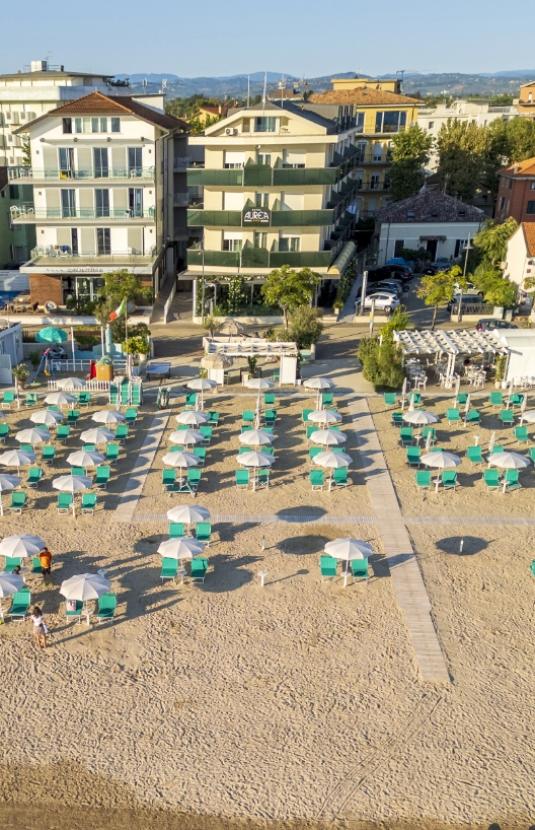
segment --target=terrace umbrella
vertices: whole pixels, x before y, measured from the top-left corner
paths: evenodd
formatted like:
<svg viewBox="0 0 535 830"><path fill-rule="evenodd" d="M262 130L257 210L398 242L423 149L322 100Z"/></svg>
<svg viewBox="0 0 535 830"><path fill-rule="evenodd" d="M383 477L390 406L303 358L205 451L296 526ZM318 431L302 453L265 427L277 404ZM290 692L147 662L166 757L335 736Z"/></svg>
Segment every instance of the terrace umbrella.
<svg viewBox="0 0 535 830"><path fill-rule="evenodd" d="M111 587L109 579L102 574L98 573L93 574L89 573L74 576L63 581L59 590L60 594L67 600L74 601L81 601L87 616L87 622L89 625L89 614L86 609L86 603L91 600L95 600L104 594L108 593Z"/></svg>
<svg viewBox="0 0 535 830"><path fill-rule="evenodd" d="M437 451L435 452L429 452L421 456L420 462L429 467L440 469L450 469L457 466L462 462L459 456L450 452ZM437 491L441 479L437 476L435 483Z"/></svg>
<svg viewBox="0 0 535 830"><path fill-rule="evenodd" d="M271 445L273 442L273 436L263 430L254 429L244 432L239 435L239 441L242 445L247 446L255 447L263 445Z"/></svg>
<svg viewBox="0 0 535 830"><path fill-rule="evenodd" d="M199 542L194 538L171 538L163 541L158 548L158 552L162 557L180 560L190 560L194 557L200 555L204 550L204 544Z"/></svg>
<svg viewBox="0 0 535 830"><path fill-rule="evenodd" d="M65 406L72 406L76 403L76 399L74 396L62 391L59 391L48 394L45 398L45 403L50 405Z"/></svg>
<svg viewBox="0 0 535 830"><path fill-rule="evenodd" d="M504 469L511 469L518 470L526 468L530 466L530 459L518 453L509 451L504 451L499 453L490 454L488 461L489 466L495 466Z"/></svg>
<svg viewBox="0 0 535 830"><path fill-rule="evenodd" d="M92 428L82 432L80 437L83 443L98 445L106 444L114 439L114 434L109 430L102 428Z"/></svg>
<svg viewBox="0 0 535 830"><path fill-rule="evenodd" d="M346 434L333 430L323 429L321 430L317 430L311 433L310 440L312 443L324 446L339 446L344 444L347 440Z"/></svg>
<svg viewBox="0 0 535 830"><path fill-rule="evenodd" d="M73 494L72 507L73 516L75 516L75 508L74 495L90 488L92 484L92 480L84 476L64 475L53 479L52 486L56 489L62 492L67 492Z"/></svg>
<svg viewBox="0 0 535 830"><path fill-rule="evenodd" d="M92 419L95 422L104 424L108 426L112 425L116 425L123 422L125 420L125 416L121 413L115 410L100 410L93 414Z"/></svg>
<svg viewBox="0 0 535 830"><path fill-rule="evenodd" d="M0 516L4 515L3 509L2 498L2 493L6 491L10 491L19 487L21 482L20 478L12 475L0 474Z"/></svg>
<svg viewBox="0 0 535 830"><path fill-rule="evenodd" d="M7 466L13 466L19 468L24 466L28 466L34 463L35 459L35 454L27 451L15 450L9 450L0 454L0 464Z"/></svg>
<svg viewBox="0 0 535 830"><path fill-rule="evenodd" d="M93 468L105 460L103 456L97 453L84 450L80 450L70 453L67 459L67 463L72 466L79 467L83 467L84 469Z"/></svg>
<svg viewBox="0 0 535 830"><path fill-rule="evenodd" d="M13 595L18 591L23 588L24 584L22 577L14 573L0 572L0 598L2 598ZM0 621L3 621L3 612L0 601Z"/></svg>
<svg viewBox="0 0 535 830"><path fill-rule="evenodd" d="M182 412L181 412L174 417L177 423L184 425L199 426L206 423L209 419L209 416L202 411L187 410Z"/></svg>
<svg viewBox="0 0 535 830"><path fill-rule="evenodd" d="M174 507L167 511L167 519L171 522L181 522L188 526L191 526L199 522L210 520L210 510L200 506L180 505Z"/></svg>
<svg viewBox="0 0 535 830"><path fill-rule="evenodd" d="M316 377L305 380L303 384L304 388L309 389L315 390L317 393L317 403L319 407L320 395L321 391L330 389L333 387L333 383L324 377Z"/></svg>
<svg viewBox="0 0 535 830"><path fill-rule="evenodd" d="M369 543L359 540L348 538L339 538L327 543L324 547L324 552L329 555L346 563L344 575L344 586L346 588L349 574L349 561L367 559L373 554L373 550Z"/></svg>
<svg viewBox="0 0 535 830"><path fill-rule="evenodd" d="M12 535L4 538L0 544L0 555L19 558L27 558L38 554L46 547L46 543L41 537L29 534L24 534L20 535Z"/></svg>
<svg viewBox="0 0 535 830"><path fill-rule="evenodd" d="M521 413L521 423L525 421L528 423L535 423L535 410L526 410Z"/></svg>
<svg viewBox="0 0 535 830"><path fill-rule="evenodd" d="M191 453L180 451L178 452L172 452L166 453L163 457L164 464L169 467L178 468L179 472L179 486L182 486L183 479L182 470L190 467L194 467L200 465L200 459Z"/></svg>
<svg viewBox="0 0 535 830"><path fill-rule="evenodd" d="M187 445L200 443L204 440L202 434L195 430L187 429L185 430L179 430L171 433L169 437L170 444L181 445L187 446Z"/></svg>
<svg viewBox="0 0 535 830"><path fill-rule="evenodd" d="M54 428L63 421L64 415L59 412L51 410L38 410L29 417L32 423Z"/></svg>
<svg viewBox="0 0 535 830"><path fill-rule="evenodd" d="M250 451L245 453L239 454L236 458L239 464L256 469L271 466L274 461L273 457L257 451ZM253 490L256 486L256 472L253 482Z"/></svg>
<svg viewBox="0 0 535 830"><path fill-rule="evenodd" d="M438 422L438 417L432 413L420 410L410 409L403 414L403 420L408 423L418 426L429 425Z"/></svg>
<svg viewBox="0 0 535 830"><path fill-rule="evenodd" d="M253 390L257 390L257 403L256 410L258 414L260 407L260 397L262 391L266 391L270 389L274 386L273 382L263 378L249 378L245 384L246 387Z"/></svg>
<svg viewBox="0 0 535 830"><path fill-rule="evenodd" d="M197 378L187 383L187 388L188 388L194 391L201 391L201 404L200 409L202 410L204 407L204 392L212 390L217 387L217 383L213 380L205 378Z"/></svg>
<svg viewBox="0 0 535 830"><path fill-rule="evenodd" d="M349 466L352 461L352 457L345 453L338 453L328 450L319 453L314 457L313 462L315 465L330 469L338 469Z"/></svg>
<svg viewBox="0 0 535 830"><path fill-rule="evenodd" d="M310 412L308 416L308 421L322 425L338 423L342 421L342 416L337 411L321 409Z"/></svg>
<svg viewBox="0 0 535 830"><path fill-rule="evenodd" d="M75 377L69 377L67 378L61 379L56 382L57 388L64 391L72 391L79 390L85 387L85 381L79 378Z"/></svg>
<svg viewBox="0 0 535 830"><path fill-rule="evenodd" d="M62 329L52 326L48 326L41 329L37 334L35 338L37 342L41 343L58 344L66 342L68 338L68 333Z"/></svg>
<svg viewBox="0 0 535 830"><path fill-rule="evenodd" d="M16 433L15 438L19 443L26 444L30 444L33 446L37 446L50 440L50 433L44 428L28 428L20 431Z"/></svg>

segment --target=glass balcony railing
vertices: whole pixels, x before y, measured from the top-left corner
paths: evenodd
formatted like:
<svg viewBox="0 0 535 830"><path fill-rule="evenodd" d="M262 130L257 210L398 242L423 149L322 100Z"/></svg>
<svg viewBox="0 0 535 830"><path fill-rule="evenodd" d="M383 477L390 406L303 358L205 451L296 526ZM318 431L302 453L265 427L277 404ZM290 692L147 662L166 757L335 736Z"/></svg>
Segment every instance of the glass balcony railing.
<svg viewBox="0 0 535 830"><path fill-rule="evenodd" d="M131 168L111 168L98 170L92 169L62 170L54 168L41 169L17 166L8 168L8 179L14 181L26 180L79 181L94 179L103 179L154 180L154 167L143 168L139 167Z"/></svg>
<svg viewBox="0 0 535 830"><path fill-rule="evenodd" d="M215 251L205 250L203 256L203 251L198 248L188 248L188 265L211 267L260 268L270 269L286 264L292 267L329 267L334 258L334 251L308 252L296 252L270 251L265 248L258 248L246 245L241 251Z"/></svg>
<svg viewBox="0 0 535 830"><path fill-rule="evenodd" d="M43 220L56 221L66 220L70 222L74 219L79 220L98 220L105 224L109 221L127 222L144 219L154 221L155 217L155 209L151 208L147 210L111 209L104 212L93 209L79 209L71 208L67 210L62 208L52 209L35 208L31 202L19 205L12 205L10 209L11 221L23 224L32 224Z"/></svg>
<svg viewBox="0 0 535 830"><path fill-rule="evenodd" d="M331 209L313 210L292 210L280 210L266 211L269 221L262 222L262 227L270 226L275 227L318 226L333 224L335 220L335 212ZM188 224L193 227L197 226L234 227L253 227L254 223L243 222L243 215L242 211L224 211L189 209L188 214Z"/></svg>

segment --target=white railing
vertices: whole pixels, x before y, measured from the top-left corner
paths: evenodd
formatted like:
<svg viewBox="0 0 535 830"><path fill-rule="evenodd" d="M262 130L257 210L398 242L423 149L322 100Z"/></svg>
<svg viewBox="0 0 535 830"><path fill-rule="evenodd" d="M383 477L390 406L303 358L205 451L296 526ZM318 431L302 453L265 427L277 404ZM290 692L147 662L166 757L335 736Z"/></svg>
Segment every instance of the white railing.
<svg viewBox="0 0 535 830"><path fill-rule="evenodd" d="M56 372L66 373L73 372L89 372L91 362L91 359L69 359L61 360L52 359L50 362L51 371ZM114 370L121 374L125 373L127 366L127 360L124 358L113 358L112 362Z"/></svg>
<svg viewBox="0 0 535 830"><path fill-rule="evenodd" d="M84 381L84 386L79 388L82 390L109 393L110 381L98 380L93 379ZM58 381L54 380L48 380L48 389L55 392L58 388Z"/></svg>

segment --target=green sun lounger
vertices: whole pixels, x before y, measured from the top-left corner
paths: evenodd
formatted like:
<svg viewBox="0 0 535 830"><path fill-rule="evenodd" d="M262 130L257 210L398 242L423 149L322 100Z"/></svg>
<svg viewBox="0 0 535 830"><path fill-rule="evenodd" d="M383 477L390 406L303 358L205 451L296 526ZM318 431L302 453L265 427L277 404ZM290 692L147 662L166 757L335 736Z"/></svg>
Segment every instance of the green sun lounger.
<svg viewBox="0 0 535 830"><path fill-rule="evenodd" d="M70 436L70 427L67 425L61 425L61 424L57 426L55 435L57 440L63 442L67 441Z"/></svg>
<svg viewBox="0 0 535 830"><path fill-rule="evenodd" d="M170 522L168 526L168 531L170 538L182 538L186 535L185 530L185 523L181 522Z"/></svg>
<svg viewBox="0 0 535 830"><path fill-rule="evenodd" d="M368 558L363 559L356 559L350 561L350 566L352 575L355 580L368 580Z"/></svg>
<svg viewBox="0 0 535 830"><path fill-rule="evenodd" d="M117 606L117 598L115 594L111 593L107 593L102 595L98 598L98 602L96 614L96 617L98 621L113 619L115 615Z"/></svg>
<svg viewBox="0 0 535 830"><path fill-rule="evenodd" d="M0 423L0 441L5 441L9 436L10 432L10 428L8 424L4 422L5 423Z"/></svg>
<svg viewBox="0 0 535 830"><path fill-rule="evenodd" d="M210 522L197 522L195 530L195 535L198 541L203 542L209 544L211 538L212 530L212 526Z"/></svg>
<svg viewBox="0 0 535 830"><path fill-rule="evenodd" d="M441 481L444 489L451 489L455 490L458 483L458 475L456 471L450 470L443 470L441 473Z"/></svg>
<svg viewBox="0 0 535 830"><path fill-rule="evenodd" d="M468 458L472 464L479 464L483 462L482 447L479 445L476 445L467 447L466 454Z"/></svg>
<svg viewBox="0 0 535 830"><path fill-rule="evenodd" d="M398 393L394 392L383 392L383 399L386 406L396 406L398 401Z"/></svg>
<svg viewBox="0 0 535 830"><path fill-rule="evenodd" d="M111 442L106 445L106 449L105 456L107 460L113 461L118 459L120 452L120 445L114 442Z"/></svg>
<svg viewBox="0 0 535 830"><path fill-rule="evenodd" d="M242 414L242 423L254 423L255 419L255 412L252 410L245 410Z"/></svg>
<svg viewBox="0 0 535 830"><path fill-rule="evenodd" d="M28 614L31 603L31 597L30 588L24 587L12 595L11 605L8 613L12 620L19 621L24 621Z"/></svg>
<svg viewBox="0 0 535 830"><path fill-rule="evenodd" d="M55 447L49 444L50 445L43 445L41 448L41 457L43 462L53 463L55 459L56 454Z"/></svg>
<svg viewBox="0 0 535 830"><path fill-rule="evenodd" d="M93 493L82 493L81 510L82 513L94 513L97 503L97 494Z"/></svg>
<svg viewBox="0 0 535 830"><path fill-rule="evenodd" d="M177 472L175 468L164 468L162 471L162 484L167 492L172 492L175 490L176 482L176 478Z"/></svg>
<svg viewBox="0 0 535 830"><path fill-rule="evenodd" d="M421 458L421 452L420 447L416 446L410 446L406 448L406 460L409 466L419 466Z"/></svg>
<svg viewBox="0 0 535 830"><path fill-rule="evenodd" d="M67 619L75 619L81 622L83 607L83 602L80 600L75 600L71 601L67 600L65 604L65 615Z"/></svg>
<svg viewBox="0 0 535 830"><path fill-rule="evenodd" d="M249 474L249 470L244 470L240 469L235 471L235 483L237 488L246 489L248 488L250 479Z"/></svg>
<svg viewBox="0 0 535 830"><path fill-rule="evenodd" d="M527 425L517 425L514 429L514 434L517 441L523 443L527 443L529 440L529 433Z"/></svg>
<svg viewBox="0 0 535 830"><path fill-rule="evenodd" d="M276 398L275 393L271 392L266 392L263 397L264 405L267 406L271 406L275 404L276 402Z"/></svg>
<svg viewBox="0 0 535 830"><path fill-rule="evenodd" d="M319 566L322 579L332 579L337 577L337 560L329 555L324 554L320 556Z"/></svg>
<svg viewBox="0 0 535 830"><path fill-rule="evenodd" d="M513 426L514 422L514 414L512 410L508 409L504 409L499 412L498 416L501 423L505 426Z"/></svg>
<svg viewBox="0 0 535 830"><path fill-rule="evenodd" d="M197 492L200 482L201 482L202 472L200 469L192 468L188 468L186 479L190 489L195 493Z"/></svg>
<svg viewBox="0 0 535 830"><path fill-rule="evenodd" d="M504 401L503 392L496 390L490 392L489 397L489 403L494 407L499 406L503 406Z"/></svg>
<svg viewBox="0 0 535 830"><path fill-rule="evenodd" d="M412 427L408 426L405 426L400 428L399 434L400 442L403 447L407 446L414 443L414 432Z"/></svg>
<svg viewBox="0 0 535 830"><path fill-rule="evenodd" d="M70 493L59 493L57 497L57 509L59 513L66 513L71 511L73 502L73 495Z"/></svg>
<svg viewBox="0 0 535 830"><path fill-rule="evenodd" d="M37 393L33 392L27 392L25 398L25 406L32 407L30 406L35 406L38 402L38 397Z"/></svg>
<svg viewBox="0 0 535 830"><path fill-rule="evenodd" d="M348 470L346 466L342 468L334 469L333 471L333 475L331 480L333 485L340 486L348 486L350 483L348 479Z"/></svg>
<svg viewBox="0 0 535 830"><path fill-rule="evenodd" d="M16 569L20 568L22 564L22 559L19 557L15 557L5 556L4 570L8 573L14 573Z"/></svg>
<svg viewBox="0 0 535 830"><path fill-rule="evenodd" d="M206 447L196 446L193 449L193 454L198 458L200 462L200 466L204 466L206 459Z"/></svg>
<svg viewBox="0 0 535 830"><path fill-rule="evenodd" d="M105 488L108 484L110 479L111 473L111 469L109 465L101 464L96 467L95 472L95 476L94 483L96 486Z"/></svg>
<svg viewBox="0 0 535 830"><path fill-rule="evenodd" d="M28 469L28 474L27 481L28 485L33 487L37 486L40 482L43 476L43 471L41 467L37 466L33 466Z"/></svg>
<svg viewBox="0 0 535 830"><path fill-rule="evenodd" d="M313 409L307 408L306 408L302 410L302 420L304 424L306 424L308 420L309 415L313 412Z"/></svg>
<svg viewBox="0 0 535 830"><path fill-rule="evenodd" d="M208 559L201 557L192 558L190 565L190 578L192 582L198 582L205 583L206 574L208 569Z"/></svg>
<svg viewBox="0 0 535 830"><path fill-rule="evenodd" d="M466 413L465 420L466 424L476 425L480 425L481 418L479 410L475 409L471 409Z"/></svg>
<svg viewBox="0 0 535 830"><path fill-rule="evenodd" d="M176 579L178 572L178 560L169 558L163 558L161 567L160 578L162 581L171 579L172 580Z"/></svg>
<svg viewBox="0 0 535 830"><path fill-rule="evenodd" d="M486 486L488 490L494 490L500 488L500 480L499 471L495 469L488 469L483 472L483 479Z"/></svg>
<svg viewBox="0 0 535 830"><path fill-rule="evenodd" d="M468 399L468 393L466 392L459 392L456 397L456 405L459 406L464 406L466 403Z"/></svg>
<svg viewBox="0 0 535 830"><path fill-rule="evenodd" d="M216 428L219 424L220 420L220 412L214 410L210 410L208 413L208 424L211 426L215 426Z"/></svg>
<svg viewBox="0 0 535 830"><path fill-rule="evenodd" d="M431 471L427 470L416 470L416 484L419 489L427 489L431 487L432 481L432 475Z"/></svg>
<svg viewBox="0 0 535 830"><path fill-rule="evenodd" d="M399 411L391 412L391 422L393 426L399 427L403 427L404 423L403 416L403 412Z"/></svg>
<svg viewBox="0 0 535 830"><path fill-rule="evenodd" d="M312 490L323 489L325 482L325 474L323 470L312 470L309 474L309 479L312 489Z"/></svg>
<svg viewBox="0 0 535 830"><path fill-rule="evenodd" d="M20 491L16 491L11 493L11 498L9 507L11 511L21 513L27 502L27 493Z"/></svg>
<svg viewBox="0 0 535 830"><path fill-rule="evenodd" d="M513 469L507 469L504 474L505 490L507 492L522 488L522 486L519 480L519 470Z"/></svg>
<svg viewBox="0 0 535 830"><path fill-rule="evenodd" d="M456 408L448 408L446 415L449 424L461 423L461 417L460 410Z"/></svg>

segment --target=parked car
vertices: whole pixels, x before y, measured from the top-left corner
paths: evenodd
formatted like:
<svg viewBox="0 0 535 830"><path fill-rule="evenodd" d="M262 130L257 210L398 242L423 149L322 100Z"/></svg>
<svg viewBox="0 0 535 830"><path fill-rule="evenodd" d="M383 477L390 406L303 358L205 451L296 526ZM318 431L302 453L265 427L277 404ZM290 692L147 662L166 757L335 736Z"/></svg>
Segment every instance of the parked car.
<svg viewBox="0 0 535 830"><path fill-rule="evenodd" d="M434 264L437 271L447 270L452 267L453 263L451 259L444 257L440 257L435 260Z"/></svg>
<svg viewBox="0 0 535 830"><path fill-rule="evenodd" d="M509 321L491 318L482 318L477 322L476 326L476 330L481 331L492 331L498 329L516 329L519 327Z"/></svg>
<svg viewBox="0 0 535 830"><path fill-rule="evenodd" d="M382 311L389 313L400 305L399 300L394 294L385 292L376 292L366 297L364 303L364 309L371 309L373 302L375 305L375 310ZM357 311L360 307L360 301L359 299L355 305Z"/></svg>
<svg viewBox="0 0 535 830"><path fill-rule="evenodd" d="M459 299L461 300L461 308L463 309L468 306L474 306L483 305L483 298L481 294L473 294L463 293L463 294L453 298L448 304L447 308L450 313L454 310L457 311Z"/></svg>
<svg viewBox="0 0 535 830"><path fill-rule="evenodd" d="M408 271L400 266L393 265L391 266L384 266L379 268L369 269L368 274L368 282L373 283L394 278L402 280L404 282L412 280L412 272Z"/></svg>
<svg viewBox="0 0 535 830"><path fill-rule="evenodd" d="M457 282L455 285L454 292L454 296L465 293L482 294L482 292L478 292L474 284L468 281L463 289Z"/></svg>
<svg viewBox="0 0 535 830"><path fill-rule="evenodd" d="M399 266L408 271L412 273L413 269L411 263L402 257L392 257L387 260L385 264L387 266Z"/></svg>
<svg viewBox="0 0 535 830"><path fill-rule="evenodd" d="M396 281L391 280L387 281L386 280L378 283L374 286L375 290L382 292L393 293L399 297L405 289L402 284Z"/></svg>

